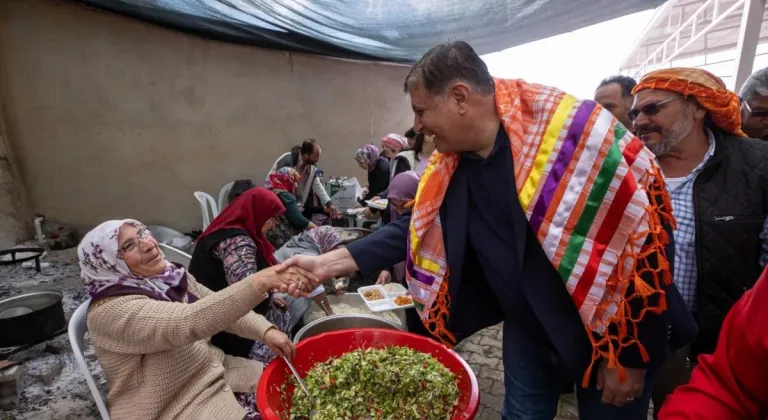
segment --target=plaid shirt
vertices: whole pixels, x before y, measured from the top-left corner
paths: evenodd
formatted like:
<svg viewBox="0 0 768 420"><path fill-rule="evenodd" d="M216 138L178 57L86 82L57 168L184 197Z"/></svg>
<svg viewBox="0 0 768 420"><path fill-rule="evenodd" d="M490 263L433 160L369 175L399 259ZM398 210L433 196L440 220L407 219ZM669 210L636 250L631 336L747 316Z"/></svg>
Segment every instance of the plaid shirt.
<svg viewBox="0 0 768 420"><path fill-rule="evenodd" d="M715 150L715 142L713 134L708 130L709 142L709 148L702 161L696 168L673 188L667 182L667 188L670 193L674 216L677 222L677 228L674 232L675 249L674 272L674 281L689 310L694 310L696 302L697 275L696 240L693 188L696 178L703 168L713 155ZM760 235L762 242L762 251L759 263L764 266L768 263L768 218L763 222L763 229Z"/></svg>

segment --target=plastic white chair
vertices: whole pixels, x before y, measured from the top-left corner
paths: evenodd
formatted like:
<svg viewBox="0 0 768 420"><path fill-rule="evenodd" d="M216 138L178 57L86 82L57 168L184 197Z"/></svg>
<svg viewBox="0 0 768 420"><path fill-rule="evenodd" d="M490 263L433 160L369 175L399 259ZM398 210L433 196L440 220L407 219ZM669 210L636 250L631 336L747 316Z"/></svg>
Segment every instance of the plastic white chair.
<svg viewBox="0 0 768 420"><path fill-rule="evenodd" d="M200 204L203 222L203 231L207 228L213 218L214 219L218 214L218 209L214 198L210 195L204 192L197 191L193 194ZM210 214L208 208L210 206Z"/></svg>
<svg viewBox="0 0 768 420"><path fill-rule="evenodd" d="M218 198L218 211L221 212L228 204L228 196L233 186L234 181L226 184L222 187L219 193Z"/></svg>
<svg viewBox="0 0 768 420"><path fill-rule="evenodd" d="M106 420L110 419L107 409L99 389L90 373L83 353L85 332L87 331L86 316L91 300L90 298L81 304L73 314L70 319L68 327L68 334L73 353L81 372L84 376L88 386L94 399L102 419Z"/></svg>
<svg viewBox="0 0 768 420"><path fill-rule="evenodd" d="M191 259L191 255L184 252L167 244L159 243L158 245L160 246L167 260L174 263L179 263L188 269Z"/></svg>

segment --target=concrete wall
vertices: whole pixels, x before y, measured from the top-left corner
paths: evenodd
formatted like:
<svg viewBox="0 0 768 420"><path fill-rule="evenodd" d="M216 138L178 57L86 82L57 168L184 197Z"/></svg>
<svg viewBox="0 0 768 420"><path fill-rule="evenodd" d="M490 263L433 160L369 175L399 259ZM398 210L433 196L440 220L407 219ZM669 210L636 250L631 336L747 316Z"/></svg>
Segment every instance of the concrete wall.
<svg viewBox="0 0 768 420"><path fill-rule="evenodd" d="M401 88L408 67L343 61L211 41L58 0L4 0L0 6L0 76L5 87L1 98L7 131L29 199L30 211L41 212L49 218L81 225L94 225L106 219L129 217L182 229L201 228L200 210L192 194L197 189L216 196L221 185L236 178L251 178L260 183L275 159L305 137L317 138L324 152L319 165L328 175L366 176L351 159L358 147L391 132L404 132L412 123L409 103Z"/></svg>
<svg viewBox="0 0 768 420"><path fill-rule="evenodd" d="M5 131L2 116L2 104L0 104L0 249L9 248L18 243L29 238L30 232L26 212L24 189L17 169L13 164L15 160L10 148ZM0 85L0 92L3 90Z"/></svg>

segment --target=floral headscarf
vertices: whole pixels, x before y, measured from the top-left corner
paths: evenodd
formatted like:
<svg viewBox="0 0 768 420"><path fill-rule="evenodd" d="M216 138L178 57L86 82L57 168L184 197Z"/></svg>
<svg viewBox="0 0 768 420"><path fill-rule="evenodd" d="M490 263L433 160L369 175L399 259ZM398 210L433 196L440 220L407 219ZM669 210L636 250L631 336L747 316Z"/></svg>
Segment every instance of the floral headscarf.
<svg viewBox="0 0 768 420"><path fill-rule="evenodd" d="M160 275L149 277L144 277L133 274L119 254L118 239L120 228L125 224L134 226L141 230L147 227L135 220L127 219L125 220L112 220L103 223L87 233L78 247L79 264L81 269L81 278L88 293L94 301L104 298L131 295L144 295L156 300L189 303L195 302L198 298L188 292L188 287L186 271L182 266L168 263L164 272Z"/></svg>
<svg viewBox="0 0 768 420"><path fill-rule="evenodd" d="M368 167L368 171L370 172L374 170L376 166L377 162L380 157L379 151L377 147L372 144L368 144L359 149L355 157L355 160L360 163L366 163Z"/></svg>
<svg viewBox="0 0 768 420"><path fill-rule="evenodd" d="M329 252L342 243L342 238L333 226L321 226L304 232L291 238L288 242L275 252L274 256L278 262L282 262L295 255L306 255L317 256Z"/></svg>
<svg viewBox="0 0 768 420"><path fill-rule="evenodd" d="M343 242L341 237L334 227L330 226L322 226L309 230L307 233L308 237L312 239L318 246L321 253L326 253L332 250Z"/></svg>
<svg viewBox="0 0 768 420"><path fill-rule="evenodd" d="M270 174L264 184L264 187L270 190L283 190L288 192L294 194L300 178L301 176L295 169L288 167L279 168L276 172Z"/></svg>
<svg viewBox="0 0 768 420"><path fill-rule="evenodd" d="M382 138L382 147L387 147L393 149L397 154L409 145L406 138L398 134L391 133Z"/></svg>

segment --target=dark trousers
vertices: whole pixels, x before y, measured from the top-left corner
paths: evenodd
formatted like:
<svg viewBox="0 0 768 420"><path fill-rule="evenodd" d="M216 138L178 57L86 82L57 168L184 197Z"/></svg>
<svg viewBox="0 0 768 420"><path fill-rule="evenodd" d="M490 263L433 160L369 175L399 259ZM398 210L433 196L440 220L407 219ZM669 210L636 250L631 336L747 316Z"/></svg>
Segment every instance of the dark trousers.
<svg viewBox="0 0 768 420"><path fill-rule="evenodd" d="M502 413L502 420L550 420L555 417L561 392L566 384L573 383L573 377L568 371L562 358L554 351L533 341L522 333L511 321L507 320L504 324L503 341L503 356L505 391ZM653 375L649 370L645 380L645 389L642 396L621 407L601 403L602 392L596 389L594 376L588 388L577 387L577 395L579 416L580 420L607 420L611 419L634 420L646 420L650 403Z"/></svg>
<svg viewBox="0 0 768 420"><path fill-rule="evenodd" d="M666 362L656 371L654 387L652 393L652 399L654 406L654 418L657 418L659 412L665 400L678 386L686 384L690 380L692 369L692 364L689 358L690 350L690 346L685 346L670 355Z"/></svg>

